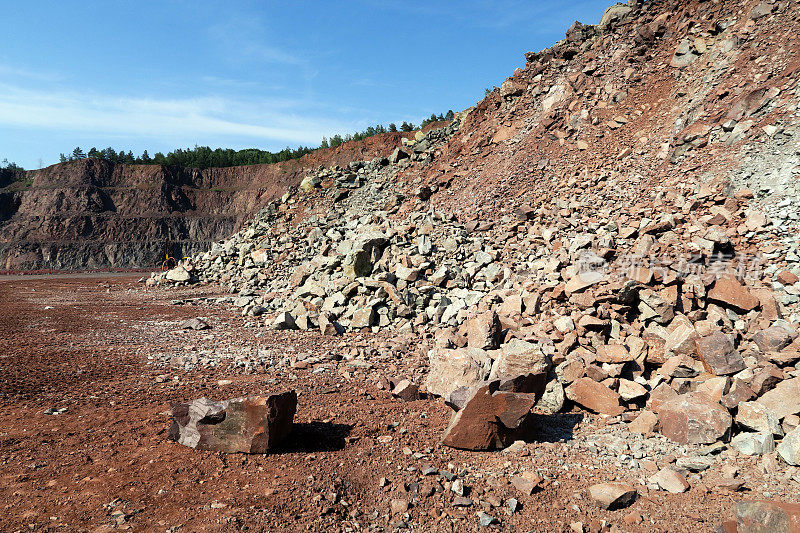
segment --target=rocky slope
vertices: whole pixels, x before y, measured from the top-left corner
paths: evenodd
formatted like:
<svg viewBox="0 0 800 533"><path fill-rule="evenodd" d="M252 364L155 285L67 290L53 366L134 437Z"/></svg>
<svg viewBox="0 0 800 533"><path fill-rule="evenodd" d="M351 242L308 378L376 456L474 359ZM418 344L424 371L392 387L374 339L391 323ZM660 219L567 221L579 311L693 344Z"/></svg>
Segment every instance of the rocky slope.
<svg viewBox="0 0 800 533"><path fill-rule="evenodd" d="M300 186L267 205L247 228L166 274L151 276L148 284L218 282L235 294L224 301L259 319L251 324L280 329L318 329L326 335L387 331L413 339L427 353L427 368L373 378L403 398L416 398L420 391L444 398L454 413L442 443L473 450L507 446L519 434L534 397L539 414L578 409L603 415L609 424L626 423L621 450L632 450L641 439L658 449L657 433L682 447L679 460L626 457L625 486L593 486L589 496L601 506L629 505L639 490L685 492L714 473L725 490L737 490L745 484L726 463L737 457L758 457L772 484L797 484L800 458L800 299L797 197L800 48L795 30L800 14L797 2L728 2L656 1L611 6L598 26L572 25L564 42L542 52L526 54L527 65L448 127L418 135L390 156L306 174ZM329 363L323 354L293 363L302 368ZM199 364L218 364L213 354ZM364 353L363 368L373 368Z"/></svg>
<svg viewBox="0 0 800 533"><path fill-rule="evenodd" d="M305 169L320 165L345 164L352 160L389 154L404 134L383 134L358 143L347 143L337 148L317 151L298 160L275 164L200 170L147 165L124 165L89 159L60 164L16 176L6 176L0 186L0 270L54 269L137 268L160 265L167 254L179 258L208 248L212 242L230 235L269 200L280 196L289 185L297 184Z"/></svg>

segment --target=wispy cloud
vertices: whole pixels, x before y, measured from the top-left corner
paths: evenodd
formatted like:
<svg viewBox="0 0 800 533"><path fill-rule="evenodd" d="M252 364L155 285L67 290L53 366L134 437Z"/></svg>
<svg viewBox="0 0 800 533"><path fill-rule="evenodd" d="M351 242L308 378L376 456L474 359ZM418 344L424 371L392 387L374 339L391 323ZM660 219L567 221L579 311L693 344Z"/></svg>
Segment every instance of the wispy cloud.
<svg viewBox="0 0 800 533"><path fill-rule="evenodd" d="M220 97L202 97L179 99L152 99L100 94L84 94L26 89L13 85L0 83L0 125L60 132L76 132L118 137L141 137L184 144L210 138L234 137L251 139L255 142L270 143L316 144L322 136L333 131L349 131L353 126L351 122L332 118L322 113L313 114L304 109L304 102L284 99L257 101L235 101Z"/></svg>

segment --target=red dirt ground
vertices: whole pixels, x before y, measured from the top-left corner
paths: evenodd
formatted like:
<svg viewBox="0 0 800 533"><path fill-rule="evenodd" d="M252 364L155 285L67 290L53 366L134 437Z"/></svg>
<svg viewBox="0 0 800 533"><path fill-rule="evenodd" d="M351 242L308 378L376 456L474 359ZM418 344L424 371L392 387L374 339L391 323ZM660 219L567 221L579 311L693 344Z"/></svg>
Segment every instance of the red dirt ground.
<svg viewBox="0 0 800 533"><path fill-rule="evenodd" d="M148 357L200 346L217 351L268 348L280 353L333 351L347 355L354 346L367 347L364 335L332 340L309 332L276 332L242 326L246 319L219 307L171 304L171 299L211 295L213 288L146 290L132 276L86 277L0 279L0 501L0 531L110 531L117 528L138 531L329 531L392 530L402 517L389 515L389 500L399 498L413 501L406 522L412 531L478 531L478 501L495 494L503 500L518 497L524 508L512 516L504 507L484 508L501 521L501 531L566 531L575 520L599 528L601 519L626 531L707 531L731 513L732 495L698 490L679 495L646 492L630 509L612 512L596 510L586 499L585 489L592 482L609 481L631 475L602 469L564 468L564 461L593 462L560 442L533 442L516 454L462 452L437 444L449 416L441 401L403 402L374 387L375 371L364 371L339 361L329 373L283 366L244 376L225 366L191 372L148 364ZM300 394L294 434L278 453L268 456L219 454L192 450L167 440L169 402L205 396L221 399L293 388ZM467 509L452 507L453 494L444 479L419 473L427 465L456 472L472 490L476 505ZM533 469L546 478L543 489L525 498L507 483L512 474ZM178 330L178 320L202 315L214 327L206 332ZM418 481L440 487L436 495L416 498L406 492L406 483ZM622 519L634 510L645 522L628 526ZM598 426L587 416L574 431ZM68 408L62 415L43 414L49 407Z"/></svg>

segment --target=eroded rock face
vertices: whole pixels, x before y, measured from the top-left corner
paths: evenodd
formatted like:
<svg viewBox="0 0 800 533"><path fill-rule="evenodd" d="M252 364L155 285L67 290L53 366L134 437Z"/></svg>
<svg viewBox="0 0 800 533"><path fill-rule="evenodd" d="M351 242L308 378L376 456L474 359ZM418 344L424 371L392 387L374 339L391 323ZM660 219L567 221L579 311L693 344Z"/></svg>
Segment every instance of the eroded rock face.
<svg viewBox="0 0 800 533"><path fill-rule="evenodd" d="M482 386L473 388L461 409L453 415L442 439L442 444L455 448L471 450L487 450L506 447L514 441L525 428L530 419L530 411L536 403L536 395L499 391L500 380L494 380Z"/></svg>
<svg viewBox="0 0 800 533"><path fill-rule="evenodd" d="M287 436L291 430L297 403L297 395L293 390L284 393L220 401L202 398L186 403L177 404L172 407L173 421L168 437L183 445L200 450L217 451L228 453L241 453L262 454L269 453L275 445Z"/></svg>

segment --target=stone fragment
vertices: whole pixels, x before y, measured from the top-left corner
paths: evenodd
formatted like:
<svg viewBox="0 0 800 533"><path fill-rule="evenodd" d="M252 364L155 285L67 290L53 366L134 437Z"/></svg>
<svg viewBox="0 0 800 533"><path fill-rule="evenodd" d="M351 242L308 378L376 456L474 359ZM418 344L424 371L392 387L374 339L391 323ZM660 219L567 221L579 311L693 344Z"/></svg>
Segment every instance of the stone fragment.
<svg viewBox="0 0 800 533"><path fill-rule="evenodd" d="M355 329L360 329L373 326L376 322L377 314L373 306L369 306L356 310L353 314L350 324L351 327Z"/></svg>
<svg viewBox="0 0 800 533"><path fill-rule="evenodd" d="M647 389L640 384L630 380L621 378L619 380L618 393L621 398L626 401L631 401L646 397L648 393Z"/></svg>
<svg viewBox="0 0 800 533"><path fill-rule="evenodd" d="M523 496L530 496L539 486L543 480L539 475L533 472L525 472L522 474L511 478L511 483Z"/></svg>
<svg viewBox="0 0 800 533"><path fill-rule="evenodd" d="M647 410L643 410L634 420L629 423L627 427L631 432L638 433L645 435L650 435L654 433L658 424L658 417L654 412Z"/></svg>
<svg viewBox="0 0 800 533"><path fill-rule="evenodd" d="M797 335L783 327L777 326L772 326L753 334L753 340L762 352L777 352L782 350L792 342Z"/></svg>
<svg viewBox="0 0 800 533"><path fill-rule="evenodd" d="M771 433L755 433L743 432L733 437L730 443L731 447L743 454L748 456L759 455L763 455L771 452L776 449L774 439Z"/></svg>
<svg viewBox="0 0 800 533"><path fill-rule="evenodd" d="M275 318L270 327L275 330L291 330L298 329L298 327L293 316L288 312L282 312Z"/></svg>
<svg viewBox="0 0 800 533"><path fill-rule="evenodd" d="M203 330L210 329L210 325L201 319L197 318L193 318L185 320L181 323L181 329Z"/></svg>
<svg viewBox="0 0 800 533"><path fill-rule="evenodd" d="M719 376L734 374L744 369L745 365L743 358L736 350L732 341L729 336L721 332L717 332L713 334L696 340L697 354L702 362L705 369L709 372Z"/></svg>
<svg viewBox="0 0 800 533"><path fill-rule="evenodd" d="M405 401L414 401L420 399L419 387L415 384L408 380L404 379L397 383L392 392L393 395L402 399Z"/></svg>
<svg viewBox="0 0 800 533"><path fill-rule="evenodd" d="M679 396L678 393L666 383L661 383L650 392L647 404L648 408L657 413L659 412L663 404Z"/></svg>
<svg viewBox="0 0 800 533"><path fill-rule="evenodd" d="M618 415L624 412L625 408L620 405L620 395L605 386L587 377L583 377L578 379L565 389L567 398L587 409L599 413L613 416Z"/></svg>
<svg viewBox="0 0 800 533"><path fill-rule="evenodd" d="M778 282L784 285L793 285L800 280L797 275L789 271L783 270L777 274L776 279Z"/></svg>
<svg viewBox="0 0 800 533"><path fill-rule="evenodd" d="M528 374L541 374L546 375L550 368L552 359L544 353L539 343L533 343L514 338L502 346L496 359L491 369L490 379Z"/></svg>
<svg viewBox="0 0 800 533"><path fill-rule="evenodd" d="M738 411L735 418L736 423L740 426L752 431L767 433L780 437L783 433L778 419L767 407L757 402L750 401L738 403Z"/></svg>
<svg viewBox="0 0 800 533"><path fill-rule="evenodd" d="M617 344L613 344L611 345L602 345L597 348L596 355L596 361L603 363L624 363L634 361L626 346Z"/></svg>
<svg viewBox="0 0 800 533"><path fill-rule="evenodd" d="M427 392L446 398L456 389L463 386L470 387L488 378L491 362L485 351L471 348L448 349L442 348L434 348L428 352L429 362L429 373L425 381Z"/></svg>
<svg viewBox="0 0 800 533"><path fill-rule="evenodd" d="M265 454L273 450L276 445L290 433L297 403L297 395L293 390L283 393L220 401L202 398L186 403L172 405L173 422L169 432L169 438L189 447L201 450L218 451L228 453L242 453Z"/></svg>
<svg viewBox="0 0 800 533"><path fill-rule="evenodd" d="M732 424L732 418L728 411L719 404L709 399L704 393L687 393L679 396L663 404L658 412L660 432L668 438L680 444L708 444L728 437Z"/></svg>
<svg viewBox="0 0 800 533"><path fill-rule="evenodd" d="M758 298L751 294L749 290L737 280L730 276L725 276L715 281L714 285L708 292L707 299L723 306L731 307L741 312L747 312L759 307L759 302Z"/></svg>
<svg viewBox="0 0 800 533"><path fill-rule="evenodd" d="M800 504L771 501L742 501L735 504L736 522L733 526L733 531L740 532L765 533L797 533L800 529Z"/></svg>
<svg viewBox="0 0 800 533"><path fill-rule="evenodd" d="M165 278L170 281L177 282L186 282L190 280L191 276L187 270L183 266L179 266L170 270L166 273Z"/></svg>
<svg viewBox="0 0 800 533"><path fill-rule="evenodd" d="M781 382L757 399L756 402L767 408L776 418L780 420L789 415L800 414L800 377L795 377Z"/></svg>
<svg viewBox="0 0 800 533"><path fill-rule="evenodd" d="M497 348L497 344L501 330L501 326L499 318L495 311L490 310L476 316L468 321L466 325L467 333L468 347L488 350Z"/></svg>
<svg viewBox="0 0 800 533"><path fill-rule="evenodd" d="M494 380L482 386L473 388L472 394L462 409L454 413L441 441L442 444L454 448L472 450L487 450L505 447L515 441L521 432L525 431L530 420L531 410L536 402L534 394L522 394L499 391L500 380Z"/></svg>
<svg viewBox="0 0 800 533"><path fill-rule="evenodd" d="M794 466L800 466L800 428L797 428L785 435L777 447L777 450L780 457L788 464Z"/></svg>
<svg viewBox="0 0 800 533"><path fill-rule="evenodd" d="M662 489L674 494L682 493L688 490L690 486L684 476L671 468L667 467L662 469L654 475L650 477L650 481L657 484Z"/></svg>
<svg viewBox="0 0 800 533"><path fill-rule="evenodd" d="M634 502L638 494L636 490L633 486L623 483L603 483L590 486L588 490L590 499L599 507L606 510L614 510L627 507Z"/></svg>

